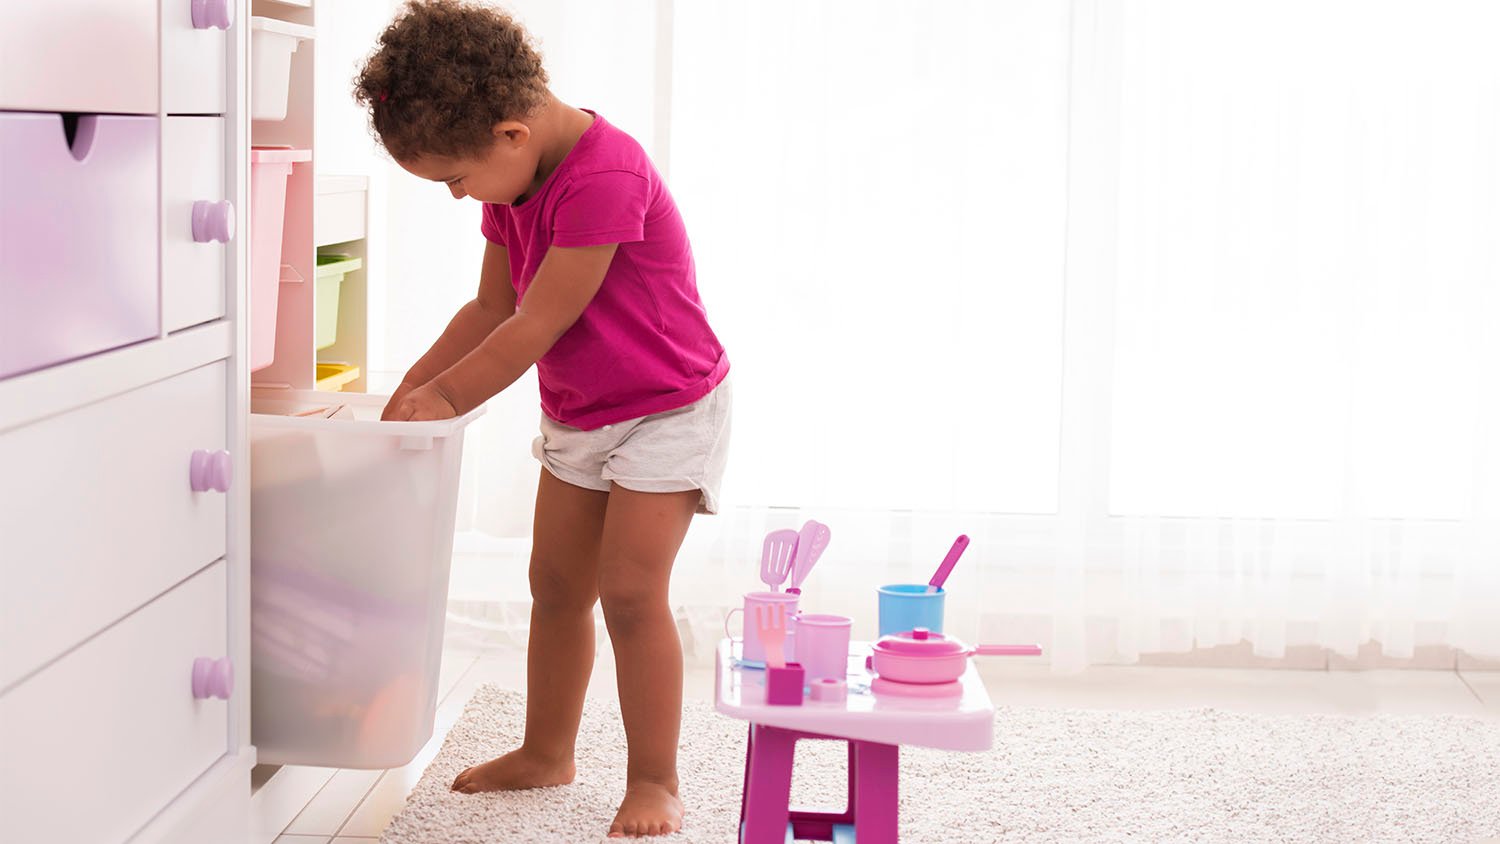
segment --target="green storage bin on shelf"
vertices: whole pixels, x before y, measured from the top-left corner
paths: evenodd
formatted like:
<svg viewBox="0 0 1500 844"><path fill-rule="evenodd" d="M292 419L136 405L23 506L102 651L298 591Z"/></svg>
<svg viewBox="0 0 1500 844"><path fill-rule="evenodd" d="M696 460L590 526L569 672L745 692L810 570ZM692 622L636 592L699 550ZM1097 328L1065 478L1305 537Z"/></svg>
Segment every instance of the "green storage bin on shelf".
<svg viewBox="0 0 1500 844"><path fill-rule="evenodd" d="M337 341L337 332L340 290L345 274L362 268L362 258L340 254L318 254L317 259L315 302L315 349L321 350L331 346Z"/></svg>

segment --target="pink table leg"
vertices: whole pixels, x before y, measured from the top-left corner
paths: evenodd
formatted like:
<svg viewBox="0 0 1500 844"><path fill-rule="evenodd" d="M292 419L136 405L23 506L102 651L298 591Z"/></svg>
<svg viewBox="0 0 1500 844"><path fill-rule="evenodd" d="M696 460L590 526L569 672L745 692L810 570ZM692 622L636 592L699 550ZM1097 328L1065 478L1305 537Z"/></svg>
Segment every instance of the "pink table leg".
<svg viewBox="0 0 1500 844"><path fill-rule="evenodd" d="M789 808L791 775L796 741L801 738L843 740L837 737L751 724L747 741L747 755L741 814L741 844L784 844L789 821L798 839L832 841L834 827L853 824L859 844L898 844L898 804L899 746L845 740L848 745L848 807L841 813L794 811Z"/></svg>
<svg viewBox="0 0 1500 844"><path fill-rule="evenodd" d="M784 844L789 817L790 786L796 736L793 732L751 724L748 742L746 776L742 804L742 821L741 844Z"/></svg>
<svg viewBox="0 0 1500 844"><path fill-rule="evenodd" d="M850 742L852 750L851 766L852 776L850 800L858 844L898 844L898 806L899 746L860 741Z"/></svg>

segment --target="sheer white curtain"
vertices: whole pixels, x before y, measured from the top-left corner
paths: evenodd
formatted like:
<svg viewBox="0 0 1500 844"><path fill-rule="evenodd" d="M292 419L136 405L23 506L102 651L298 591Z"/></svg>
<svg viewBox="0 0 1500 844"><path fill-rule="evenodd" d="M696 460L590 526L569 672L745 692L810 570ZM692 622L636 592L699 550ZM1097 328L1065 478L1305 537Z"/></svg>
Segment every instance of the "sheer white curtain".
<svg viewBox="0 0 1500 844"><path fill-rule="evenodd" d="M950 625L966 637L1041 639L1059 668L1248 640L1266 657L1306 643L1348 654L1372 639L1395 657L1432 643L1492 654L1500 650L1500 519L1495 341L1484 331L1500 314L1495 232L1500 230L1500 61L1482 37L1500 20L1490 4L1079 2L1068 4L765 3L733 9L677 3L670 180L692 223L706 295L737 363L739 396L729 518L699 524L699 541L722 543L725 566L682 588L705 606L730 602L723 584L752 587L757 532L814 516L834 526L835 541L808 590L807 603L854 615L872 631L874 585L926 578L956 532L975 539L951 586Z"/></svg>
<svg viewBox="0 0 1500 844"><path fill-rule="evenodd" d="M1041 641L1059 670L1246 639L1267 657L1305 643L1349 653L1372 639L1396 657L1429 643L1500 656L1500 354L1491 327L1500 313L1500 57L1483 40L1500 22L1500 8L1485 2L1390 3L1209 1L945 3L660 0L635 5L619 26L649 27L656 51L612 52L586 13L540 34L553 77L575 82L564 98L617 115L586 83L628 77L641 84L604 92L624 104L668 175L693 237L704 299L735 364L737 407L725 515L697 519L673 585L691 647L712 643L723 611L756 584L761 535L813 516L833 527L833 544L806 587L805 606L856 616L856 634L873 635L876 585L926 579L958 532L974 540L950 583L949 628L967 639ZM493 405L491 428L470 451L470 525L490 534L525 535L535 469L524 463L535 395L518 393Z"/></svg>
<svg viewBox="0 0 1500 844"><path fill-rule="evenodd" d="M1085 368L1094 416L1109 420L1106 519L1089 522L1101 553L1061 565L1070 585L1086 583L1094 569L1118 569L1120 591L1095 612L1058 613L1075 632L1115 621L1113 634L1080 639L1085 658L1250 639L1259 653L1276 656L1289 644L1318 644L1345 654L1373 639L1391 656L1410 656L1416 644L1443 644L1485 654L1500 651L1500 498L1500 429L1494 373L1500 350L1486 331L1500 312L1500 268L1492 234L1500 224L1500 59L1480 34L1500 24L1500 10L1489 4L1179 2L1075 5L1075 46L1087 49L1082 27L1120 37L1090 44L1109 73L1074 79L1119 108L1073 142L1115 171L1112 221L1070 234L1070 249L1112 241L1114 254L1084 280L1114 304L1112 348Z"/></svg>

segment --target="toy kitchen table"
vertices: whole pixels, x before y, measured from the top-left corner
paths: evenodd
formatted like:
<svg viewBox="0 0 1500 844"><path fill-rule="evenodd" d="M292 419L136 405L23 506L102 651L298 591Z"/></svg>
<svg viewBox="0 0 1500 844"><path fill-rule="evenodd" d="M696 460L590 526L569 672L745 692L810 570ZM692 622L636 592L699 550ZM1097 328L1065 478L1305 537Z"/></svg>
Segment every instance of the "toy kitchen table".
<svg viewBox="0 0 1500 844"><path fill-rule="evenodd" d="M947 697L931 698L871 693L872 676L864 667L870 644L852 642L845 700L804 700L801 705L767 705L765 670L740 665L736 645L723 639L716 657L715 706L720 713L749 722L739 844L783 844L800 838L846 844L897 844L899 748L900 744L958 751L985 751L993 745L994 708L971 661L960 678L961 692ZM845 741L848 747L848 804L842 813L792 810L789 806L794 747L798 739L829 739Z"/></svg>

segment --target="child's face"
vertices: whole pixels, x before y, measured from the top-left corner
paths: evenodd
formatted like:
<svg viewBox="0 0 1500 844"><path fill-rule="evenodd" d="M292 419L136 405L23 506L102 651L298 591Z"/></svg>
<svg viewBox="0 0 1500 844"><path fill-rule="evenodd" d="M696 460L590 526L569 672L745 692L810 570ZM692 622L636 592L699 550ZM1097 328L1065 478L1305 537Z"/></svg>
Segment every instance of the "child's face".
<svg viewBox="0 0 1500 844"><path fill-rule="evenodd" d="M456 199L471 197L482 202L509 205L529 192L533 186L538 166L538 155L533 151L529 128L517 122L507 121L496 125L494 142L487 151L471 157L425 156L397 162L407 171L419 177L446 184Z"/></svg>

